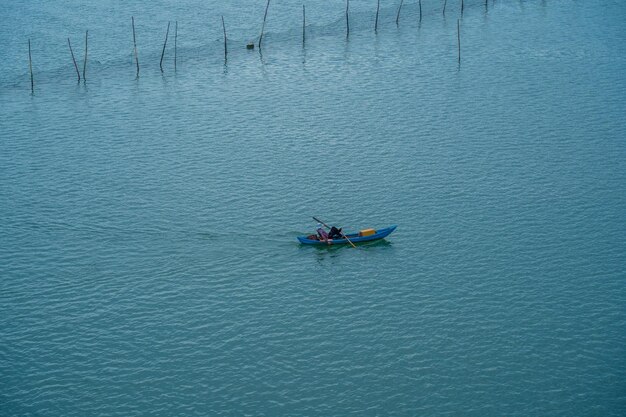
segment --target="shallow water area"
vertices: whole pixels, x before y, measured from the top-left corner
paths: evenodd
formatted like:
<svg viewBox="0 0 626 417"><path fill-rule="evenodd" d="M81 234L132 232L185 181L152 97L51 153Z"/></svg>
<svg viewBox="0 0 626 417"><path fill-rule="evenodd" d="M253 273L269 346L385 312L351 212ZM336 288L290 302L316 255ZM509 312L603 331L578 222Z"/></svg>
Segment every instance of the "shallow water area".
<svg viewBox="0 0 626 417"><path fill-rule="evenodd" d="M623 415L626 411L626 290L624 284L626 257L626 79L625 6L620 1L467 1L460 17L460 2L448 1L445 18L439 2L424 0L421 23L417 3L405 3L396 27L397 4L382 2L378 33L373 33L375 2L351 1L351 34L346 38L343 1L307 6L307 39L302 47L301 4L280 0L270 6L263 49L247 51L244 43L257 36L265 3L247 1L238 6L190 1L176 3L111 2L8 5L5 12L19 30L0 29L7 59L0 63L0 386L0 415L508 415ZM296 237L314 232L313 215L349 231L399 225L385 241L351 247L314 248L299 245ZM86 84L77 84L66 41L69 31L80 62L82 27L88 24L91 39ZM161 73L159 63L167 20L180 23L176 73L170 37ZM34 45L35 94L30 95L26 40ZM132 56L131 14L137 19L140 77ZM223 60L220 14L230 29L228 61ZM457 55L457 21L461 18L461 64Z"/></svg>

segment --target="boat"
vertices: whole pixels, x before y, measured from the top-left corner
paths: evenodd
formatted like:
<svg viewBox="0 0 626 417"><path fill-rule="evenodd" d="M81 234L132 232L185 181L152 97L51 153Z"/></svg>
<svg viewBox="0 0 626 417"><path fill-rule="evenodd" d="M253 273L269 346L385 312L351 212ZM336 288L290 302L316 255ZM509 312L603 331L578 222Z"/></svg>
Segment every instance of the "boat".
<svg viewBox="0 0 626 417"><path fill-rule="evenodd" d="M324 246L333 245L349 244L349 242L356 243L372 241L382 239L388 236L396 229L397 225L393 225L389 227L378 229L366 229L359 232L344 234L348 239L343 238L339 239L330 239L326 241L314 239L310 238L315 235L305 236L298 236L297 238L301 244L308 245L320 245Z"/></svg>

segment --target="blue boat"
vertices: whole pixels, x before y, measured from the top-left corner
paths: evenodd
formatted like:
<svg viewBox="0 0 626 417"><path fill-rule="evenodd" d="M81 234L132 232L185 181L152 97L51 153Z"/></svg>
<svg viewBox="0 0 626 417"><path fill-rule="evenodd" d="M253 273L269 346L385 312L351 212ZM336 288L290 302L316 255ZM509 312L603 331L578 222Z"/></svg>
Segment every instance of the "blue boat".
<svg viewBox="0 0 626 417"><path fill-rule="evenodd" d="M380 229L367 229L374 232L370 234L364 234L363 231L355 233L350 233L345 235L348 239L329 239L328 241L319 240L309 238L312 236L301 236L297 237L300 243L306 245L324 245L322 246L334 245L349 244L349 239L352 243L356 243L372 241L382 239L386 237L396 229L397 225L394 225L389 227Z"/></svg>

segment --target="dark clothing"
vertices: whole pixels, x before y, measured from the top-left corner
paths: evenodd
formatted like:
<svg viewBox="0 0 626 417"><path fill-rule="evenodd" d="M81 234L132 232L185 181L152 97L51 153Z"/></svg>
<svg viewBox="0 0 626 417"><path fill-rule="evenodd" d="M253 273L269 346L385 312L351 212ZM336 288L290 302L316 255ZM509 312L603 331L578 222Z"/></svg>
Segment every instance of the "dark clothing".
<svg viewBox="0 0 626 417"><path fill-rule="evenodd" d="M329 235L328 233L328 238L331 239L339 238L343 238L343 236L341 232L342 229L341 228L337 229L334 225L333 227L331 227Z"/></svg>

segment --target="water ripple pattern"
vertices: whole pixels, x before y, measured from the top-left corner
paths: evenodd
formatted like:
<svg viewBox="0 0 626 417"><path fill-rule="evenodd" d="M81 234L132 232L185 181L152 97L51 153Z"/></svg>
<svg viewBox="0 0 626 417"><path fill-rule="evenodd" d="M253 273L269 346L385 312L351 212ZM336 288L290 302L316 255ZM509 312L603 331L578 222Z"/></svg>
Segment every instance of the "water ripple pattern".
<svg viewBox="0 0 626 417"><path fill-rule="evenodd" d="M301 3L282 0L271 3L262 53L245 50L245 42L258 36L265 1L221 2L64 2L11 2L2 8L8 24L1 27L0 110L0 416L336 416L624 416L626 412L626 77L625 9L622 1L466 1L462 19L459 1L448 1L445 19L441 2L424 0L421 23L416 1L405 4L396 27L397 3L382 1L378 34L373 29L376 1L351 1L352 32L346 40L343 0L307 5L308 37L304 49L301 40ZM313 232L312 214L348 230L400 225L387 240L357 248L299 247L296 236ZM88 27L91 39L86 85L77 85L65 39L70 35L81 59L81 36ZM174 74L172 48L167 48L163 75L158 66L166 23L179 20L179 67ZM135 79L129 16L137 19L141 75ZM31 96L25 45L29 36L34 46L35 94ZM230 31L231 51L226 64L221 53L221 13ZM461 18L462 62L457 64L457 18Z"/></svg>

